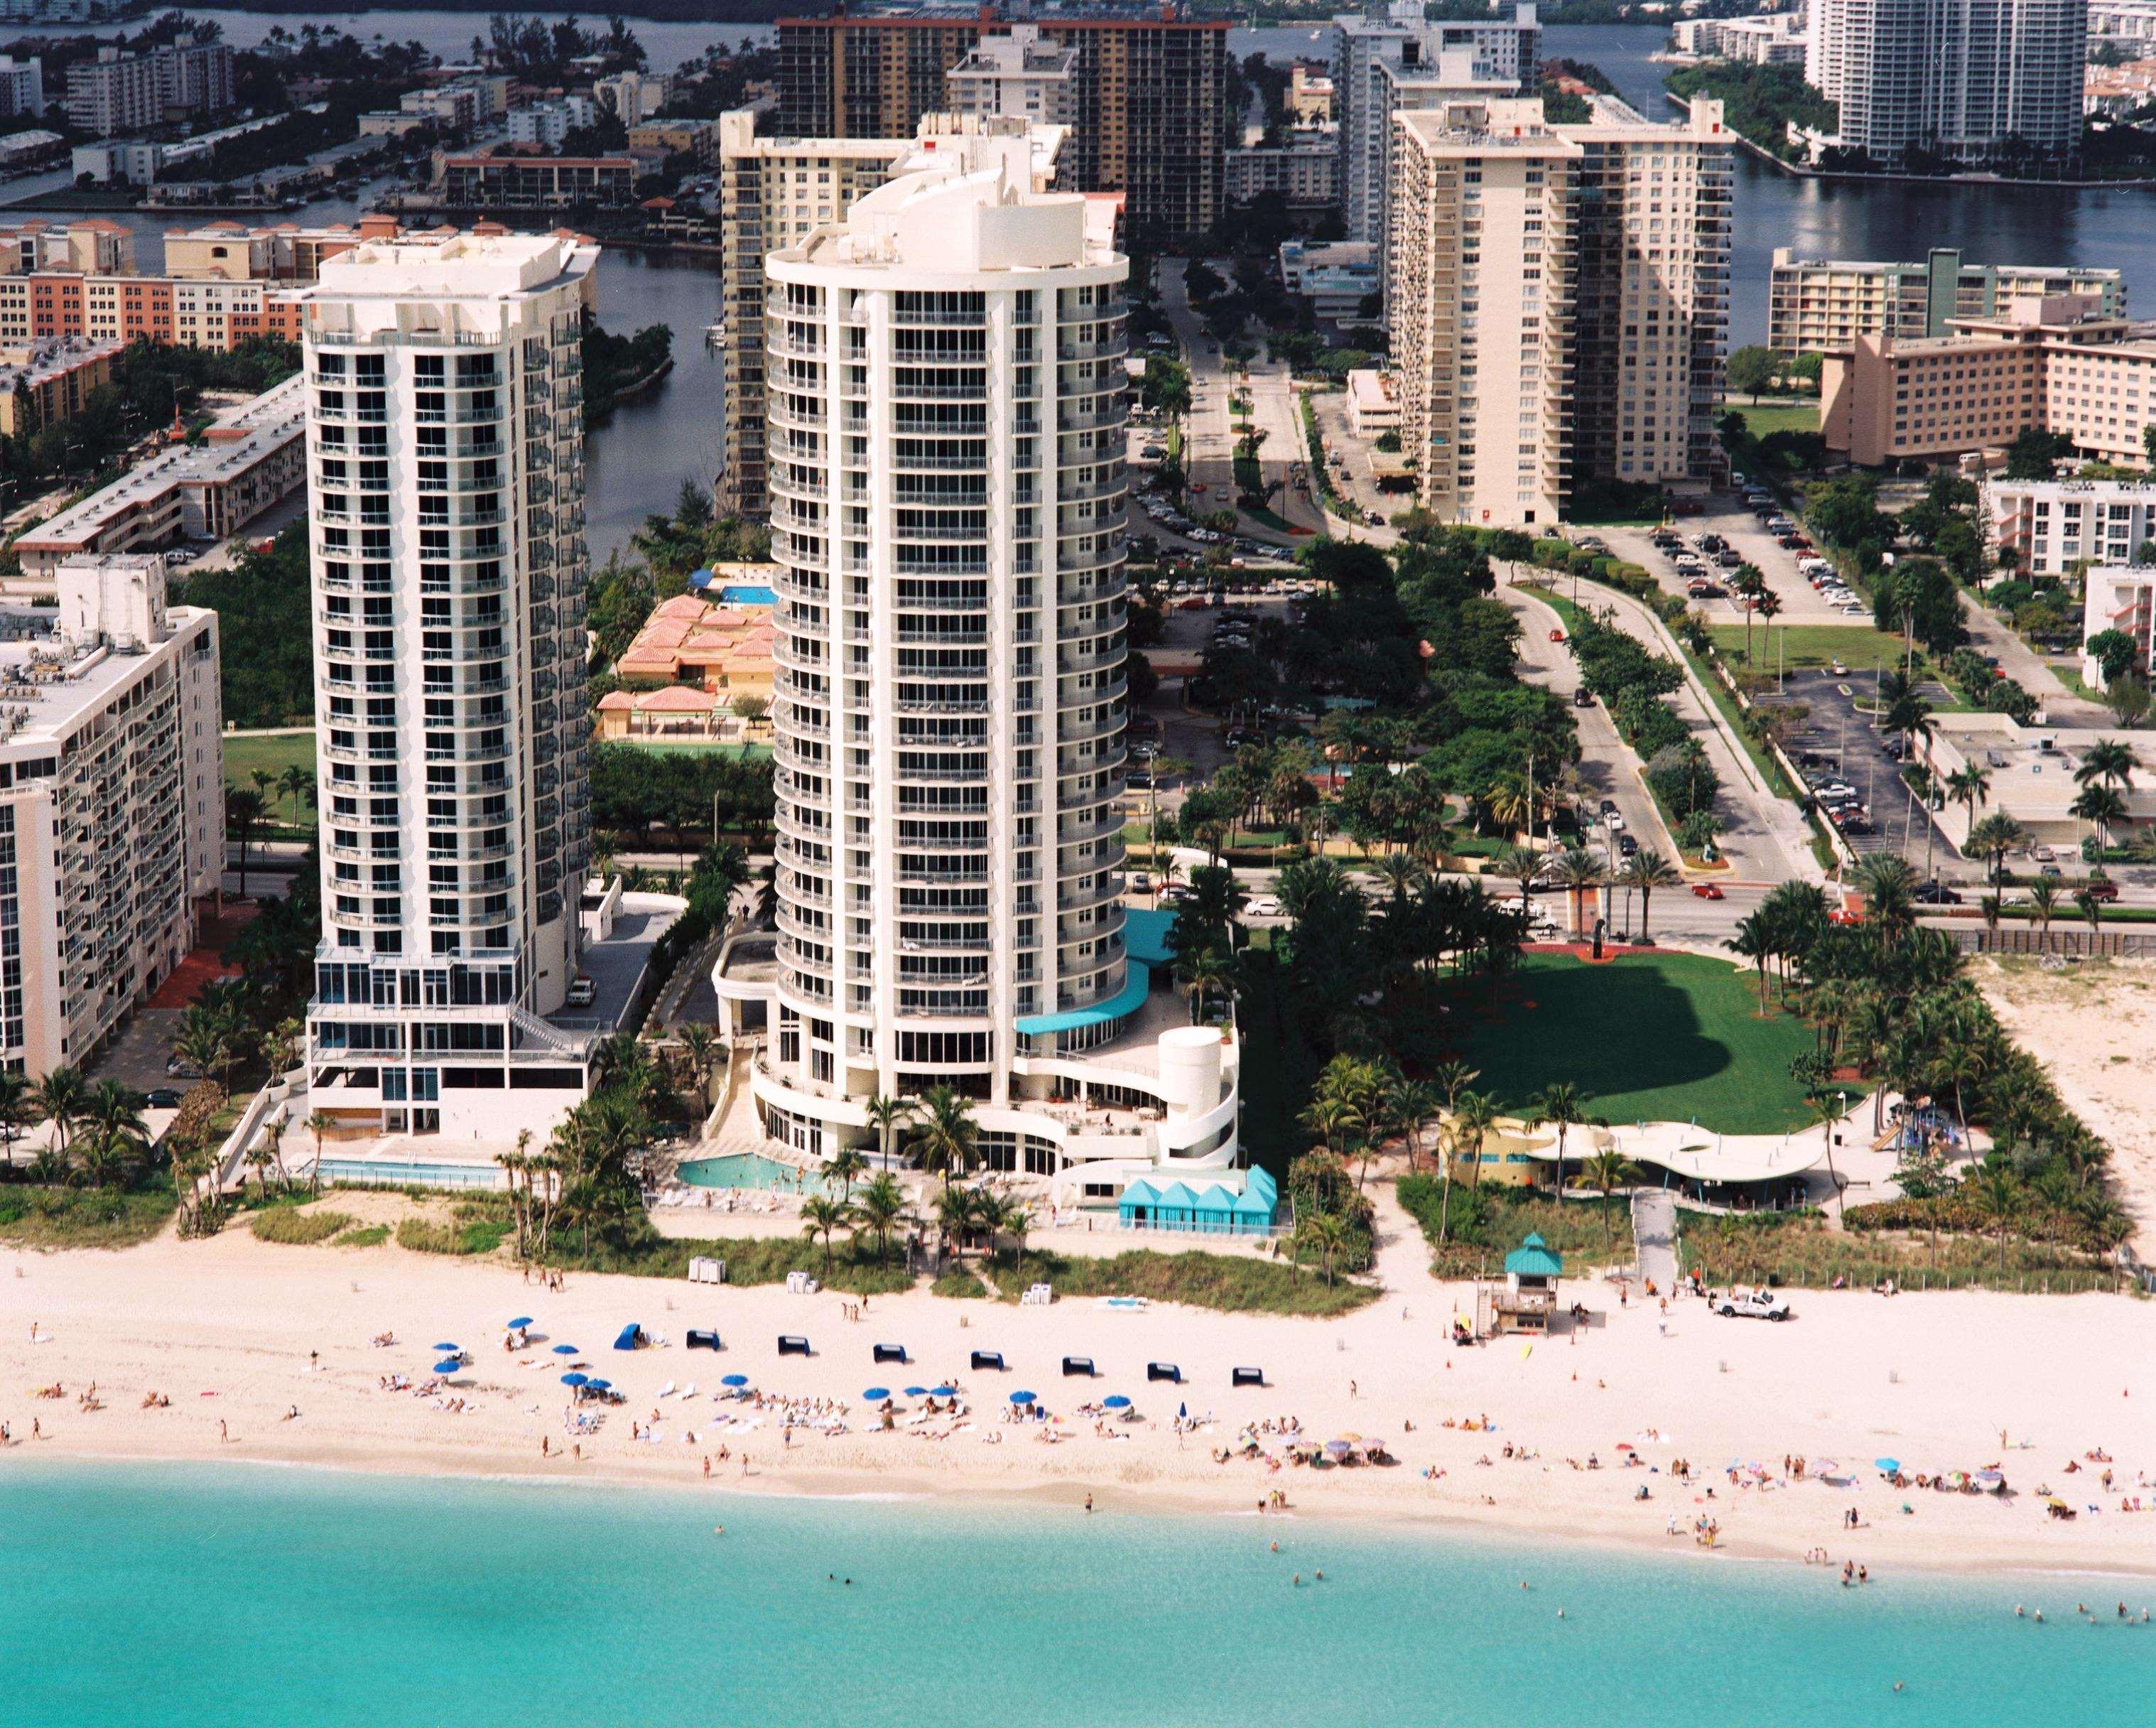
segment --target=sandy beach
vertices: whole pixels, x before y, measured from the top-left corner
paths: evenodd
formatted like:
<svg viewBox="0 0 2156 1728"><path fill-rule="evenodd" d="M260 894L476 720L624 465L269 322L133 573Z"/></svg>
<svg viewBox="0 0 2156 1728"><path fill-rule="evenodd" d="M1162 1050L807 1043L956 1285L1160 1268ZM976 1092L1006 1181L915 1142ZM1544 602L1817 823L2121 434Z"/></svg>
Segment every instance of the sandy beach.
<svg viewBox="0 0 2156 1728"><path fill-rule="evenodd" d="M1796 1293L1797 1319L1784 1325L1714 1317L1697 1300L1619 1309L1614 1288L1567 1287L1602 1318L1578 1336L1455 1350L1443 1341L1457 1288L1424 1278L1342 1321L1286 1320L1167 1307L1121 1312L1085 1299L1029 1308L913 1295L873 1299L865 1318L848 1318L849 1298L575 1274L552 1293L505 1264L443 1261L388 1247L346 1251L264 1244L239 1228L204 1243L165 1239L120 1253L0 1254L0 1417L13 1435L0 1466L39 1458L218 1458L402 1472L620 1479L779 1493L1023 1494L1119 1509L1152 1506L1254 1515L1273 1489L1306 1515L1440 1520L1510 1532L1694 1551L1696 1520L1715 1520L1724 1554L1794 1560L1818 1549L1870 1565L2156 1571L2156 1306L2125 1299ZM1236 1448L1245 1425L1292 1416L1306 1440L1383 1439L1399 1463L1319 1468L1215 1453ZM860 1396L870 1386L933 1386L948 1376L970 1400L969 1426L937 1439L905 1425L919 1402L901 1396L898 1430L884 1432ZM845 1401L848 1432L783 1432L779 1414L713 1397L731 1372L767 1393ZM595 1433L570 1434L559 1373L576 1360L628 1394ZM2015 1491L2005 1498L1892 1488L1872 1466L1891 1455L1911 1474L1998 1466ZM459 1344L475 1360L446 1394L383 1390L393 1372L424 1382L440 1342ZM1003 1419L1012 1389L1034 1391L1057 1416L1060 1444ZM1116 1392L1146 1418L1099 1432L1076 1407ZM533 1316L531 1349L504 1352L503 1322ZM630 1353L611 1345L631 1321L666 1343ZM685 1349L690 1326L719 1329L724 1354ZM1063 1354L1093 1356L1098 1381L1064 1380ZM973 1349L1003 1351L1010 1372L968 1371ZM814 1356L778 1358L778 1333L807 1335ZM875 1343L904 1344L911 1366L873 1365ZM1148 1360L1178 1363L1184 1385L1146 1383ZM1229 1390L1232 1366L1262 1367L1265 1388ZM2078 1509L2071 1523L2046 1515L2040 1484ZM1839 1486L1811 1479L1827 1458L1849 1468ZM1790 1456L1810 1461L1805 1480L1784 1475ZM1178 1434L1178 1405L1204 1425Z"/></svg>
<svg viewBox="0 0 2156 1728"><path fill-rule="evenodd" d="M2156 1234L2156 1076L2145 1058L2156 1036L2156 963L2128 960L2087 961L2058 972L2046 972L2030 961L1975 963L1971 973L2007 1033L2037 1058L2088 1127L2110 1144L2112 1154L2107 1169L2120 1201L2136 1220L2143 1251Z"/></svg>

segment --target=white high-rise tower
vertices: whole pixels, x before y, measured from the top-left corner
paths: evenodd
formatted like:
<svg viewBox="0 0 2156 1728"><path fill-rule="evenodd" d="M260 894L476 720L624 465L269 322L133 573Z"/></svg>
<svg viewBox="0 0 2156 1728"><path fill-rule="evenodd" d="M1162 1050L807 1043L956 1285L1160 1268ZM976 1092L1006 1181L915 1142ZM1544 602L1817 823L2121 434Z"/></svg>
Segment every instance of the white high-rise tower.
<svg viewBox="0 0 2156 1728"><path fill-rule="evenodd" d="M1110 1178L1181 1157L1224 1166L1235 1149L1232 1047L1213 1026L1150 1031L1149 975L1122 906L1126 511L1124 258L1111 248L1114 199L1034 193L1026 142L1013 138L968 163L905 174L858 200L844 219L770 257L765 304L773 557L780 563L777 697L778 968L768 995L770 1041L753 1085L769 1133L816 1153L870 1139L865 1103L947 1086L973 1098L987 1163L1055 1177L1083 1163L1091 1196L1112 1191ZM1129 1120L1083 1134L1045 1106L1091 1086Z"/></svg>
<svg viewBox="0 0 2156 1728"><path fill-rule="evenodd" d="M578 967L579 892L588 855L588 712L583 674L585 579L580 337L598 249L576 240L481 230L468 235L374 236L324 265L305 315L324 933L308 1026L312 1108L350 1127L506 1141L522 1126L542 1134L584 1092L587 1039L548 1025Z"/></svg>

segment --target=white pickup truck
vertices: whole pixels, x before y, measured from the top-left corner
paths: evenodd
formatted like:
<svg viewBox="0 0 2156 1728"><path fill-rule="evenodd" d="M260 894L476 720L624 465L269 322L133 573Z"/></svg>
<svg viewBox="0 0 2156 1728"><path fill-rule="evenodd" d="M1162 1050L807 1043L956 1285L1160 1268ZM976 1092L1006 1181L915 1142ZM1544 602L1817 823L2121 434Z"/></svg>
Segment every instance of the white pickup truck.
<svg viewBox="0 0 2156 1728"><path fill-rule="evenodd" d="M1714 1313L1725 1317L1743 1317L1759 1318L1779 1322L1792 1318L1793 1310L1783 1298L1763 1289L1743 1293L1726 1293L1716 1298L1712 1304Z"/></svg>

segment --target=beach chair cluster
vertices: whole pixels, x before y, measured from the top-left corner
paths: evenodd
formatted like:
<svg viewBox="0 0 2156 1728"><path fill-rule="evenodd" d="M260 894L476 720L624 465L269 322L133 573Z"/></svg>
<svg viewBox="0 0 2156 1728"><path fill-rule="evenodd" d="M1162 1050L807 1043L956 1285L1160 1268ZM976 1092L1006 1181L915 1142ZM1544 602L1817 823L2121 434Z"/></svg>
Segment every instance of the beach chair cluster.
<svg viewBox="0 0 2156 1728"><path fill-rule="evenodd" d="M1052 1287L1045 1282L1037 1282L1029 1286L1020 1297L1021 1305L1050 1305L1055 1299Z"/></svg>
<svg viewBox="0 0 2156 1728"><path fill-rule="evenodd" d="M690 1283L717 1284L726 1282L726 1263L722 1260L710 1257L692 1257L688 1263L687 1277Z"/></svg>
<svg viewBox="0 0 2156 1728"><path fill-rule="evenodd" d="M810 1295L817 1293L821 1288L818 1280L805 1272L797 1270L788 1273L785 1280L785 1288L788 1293Z"/></svg>

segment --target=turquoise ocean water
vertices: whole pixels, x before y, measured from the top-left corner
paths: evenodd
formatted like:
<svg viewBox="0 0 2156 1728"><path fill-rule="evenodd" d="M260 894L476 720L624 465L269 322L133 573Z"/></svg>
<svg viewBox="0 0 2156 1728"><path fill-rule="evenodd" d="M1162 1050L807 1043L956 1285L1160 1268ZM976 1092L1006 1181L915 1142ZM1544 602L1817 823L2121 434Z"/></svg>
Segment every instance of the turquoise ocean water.
<svg viewBox="0 0 2156 1728"><path fill-rule="evenodd" d="M0 1715L11 1728L426 1723L445 1728L1011 1723L1031 1728L1272 1725L1593 1725L1598 1728L1888 1723L2052 1728L2149 1720L2156 1697L2156 1628L2086 1627L2071 1614L2076 1597L2110 1604L2120 1585L2013 1573L1959 1582L1910 1575L1844 1592L1820 1572L1706 1557L1605 1555L1296 1520L1164 1517L387 1479L245 1468L29 1467L0 1477ZM2046 1604L2050 1625L2015 1620L2016 1599ZM2156 1600L2156 1585L2127 1585L2128 1601Z"/></svg>

